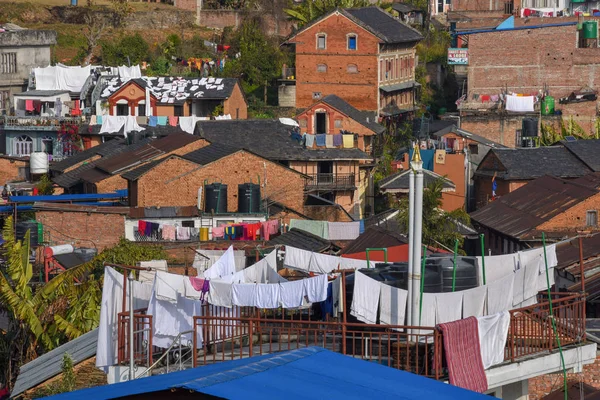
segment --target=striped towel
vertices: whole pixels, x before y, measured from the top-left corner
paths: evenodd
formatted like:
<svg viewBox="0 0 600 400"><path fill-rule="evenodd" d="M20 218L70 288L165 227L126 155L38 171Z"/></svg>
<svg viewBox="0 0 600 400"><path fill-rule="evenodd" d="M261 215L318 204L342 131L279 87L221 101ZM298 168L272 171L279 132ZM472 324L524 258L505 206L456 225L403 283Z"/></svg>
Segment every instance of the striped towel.
<svg viewBox="0 0 600 400"><path fill-rule="evenodd" d="M484 392L488 389L488 385L481 356L479 335L477 318L473 317L447 323L439 324L438 327L442 333L450 384L480 393Z"/></svg>

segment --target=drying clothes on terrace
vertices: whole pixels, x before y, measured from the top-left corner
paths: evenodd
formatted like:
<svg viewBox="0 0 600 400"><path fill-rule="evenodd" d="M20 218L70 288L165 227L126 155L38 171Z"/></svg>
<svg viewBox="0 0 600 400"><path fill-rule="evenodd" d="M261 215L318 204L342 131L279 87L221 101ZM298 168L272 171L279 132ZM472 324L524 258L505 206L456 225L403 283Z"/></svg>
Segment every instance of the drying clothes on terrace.
<svg viewBox="0 0 600 400"><path fill-rule="evenodd" d="M328 222L326 221L300 220L298 219L290 219L290 229L296 228L310 233L325 239L329 239L329 229Z"/></svg>
<svg viewBox="0 0 600 400"><path fill-rule="evenodd" d="M71 67L58 64L59 65L40 68L34 68L35 84L36 90L65 90L76 93L79 93L91 73L91 66L80 67L80 66Z"/></svg>
<svg viewBox="0 0 600 400"><path fill-rule="evenodd" d="M357 238L360 234L360 224L359 220L354 222L328 222L328 232L329 240L353 240Z"/></svg>
<svg viewBox="0 0 600 400"><path fill-rule="evenodd" d="M138 280L141 282L145 282L152 283L154 280L157 271L164 271L164 272L168 271L168 266L166 260L153 260L151 261L146 261L140 262L140 267L145 268L151 268L151 271L139 271Z"/></svg>
<svg viewBox="0 0 600 400"><path fill-rule="evenodd" d="M377 313L381 287L380 283L373 279L358 271L355 274L354 289L350 313L359 320L368 324L376 324L377 320Z"/></svg>
<svg viewBox="0 0 600 400"><path fill-rule="evenodd" d="M208 270L204 271L204 277L210 279L222 279L231 278L236 272L234 253L233 246L230 246L228 249Z"/></svg>
<svg viewBox="0 0 600 400"><path fill-rule="evenodd" d="M536 98L533 96L526 96L506 95L506 110L516 112L534 112L534 106Z"/></svg>

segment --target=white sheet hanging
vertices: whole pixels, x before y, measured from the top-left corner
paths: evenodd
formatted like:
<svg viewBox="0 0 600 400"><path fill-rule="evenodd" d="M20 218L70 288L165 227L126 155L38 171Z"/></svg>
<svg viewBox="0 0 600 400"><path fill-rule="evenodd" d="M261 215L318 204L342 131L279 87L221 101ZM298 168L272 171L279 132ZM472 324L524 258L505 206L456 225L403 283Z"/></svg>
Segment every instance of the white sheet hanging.
<svg viewBox="0 0 600 400"><path fill-rule="evenodd" d="M217 280L210 280L209 287L208 299L208 303L217 306L232 308L232 284L228 282Z"/></svg>
<svg viewBox="0 0 600 400"><path fill-rule="evenodd" d="M353 240L357 238L360 234L360 224L359 220L354 222L329 222L328 225L329 240Z"/></svg>
<svg viewBox="0 0 600 400"><path fill-rule="evenodd" d="M509 255L489 256L485 257L485 261L486 283L488 284L513 273L516 271L517 263L518 259L516 254L507 254ZM477 259L480 271L480 277L483 277L482 264L482 257L476 257ZM483 285L483 278L479 284Z"/></svg>
<svg viewBox="0 0 600 400"><path fill-rule="evenodd" d="M149 261L144 261L140 262L140 267L145 268L151 268L151 271L139 271L138 280L141 282L148 282L152 284L157 270L168 271L168 266L166 260L153 260Z"/></svg>
<svg viewBox="0 0 600 400"><path fill-rule="evenodd" d="M525 268L522 264L521 267L514 273L513 296L513 306L522 303L524 299L525 273ZM536 278L537 276L537 265L536 267Z"/></svg>
<svg viewBox="0 0 600 400"><path fill-rule="evenodd" d="M309 271L310 263L313 253L309 251L303 250L290 246L286 246L285 251L284 266L291 268L308 272Z"/></svg>
<svg viewBox="0 0 600 400"><path fill-rule="evenodd" d="M353 297L352 300L350 313L361 321L370 324L376 324L377 318L377 313L381 288L381 283L358 271L355 274Z"/></svg>
<svg viewBox="0 0 600 400"><path fill-rule="evenodd" d="M177 292L185 296L185 290L184 279L188 279L188 277L169 273L162 271L157 271L155 280L156 284L156 297L160 300L169 301L173 303L177 303Z"/></svg>
<svg viewBox="0 0 600 400"><path fill-rule="evenodd" d="M504 361L504 354L510 321L510 313L506 311L491 315L477 318L478 322L478 329L480 344L480 349L485 370Z"/></svg>
<svg viewBox="0 0 600 400"><path fill-rule="evenodd" d="M372 262L367 263L367 261L366 260L362 260L350 258L346 258L342 256L339 259L340 264L339 268L342 269L349 269L354 270L366 268L371 268L373 267Z"/></svg>
<svg viewBox="0 0 600 400"><path fill-rule="evenodd" d="M198 117L192 116L188 117L179 117L179 125L181 129L182 130L187 133L192 134L194 133L195 125L196 127L196 122L199 121Z"/></svg>
<svg viewBox="0 0 600 400"><path fill-rule="evenodd" d="M312 253L312 257L310 260L309 271L322 274L327 274L334 270L338 270L340 256L335 256L324 254L316 253Z"/></svg>
<svg viewBox="0 0 600 400"><path fill-rule="evenodd" d="M297 280L295 281L284 282L280 284L280 300L282 308L297 308L302 306L305 294L304 286L304 282L301 280Z"/></svg>
<svg viewBox="0 0 600 400"><path fill-rule="evenodd" d="M463 291L455 292L435 293L436 303L436 324L450 322L462 319L463 301Z"/></svg>
<svg viewBox="0 0 600 400"><path fill-rule="evenodd" d="M487 286L481 286L462 291L463 295L463 318L466 318L472 316L478 317L484 315L484 309L487 296Z"/></svg>
<svg viewBox="0 0 600 400"><path fill-rule="evenodd" d="M326 275L319 275L319 276L303 279L302 281L304 284L304 292L309 302L318 302L325 301L327 297L327 287L328 283Z"/></svg>
<svg viewBox="0 0 600 400"><path fill-rule="evenodd" d="M436 323L436 299L435 294L429 293L423 293L421 309L420 314L420 326L431 327L435 327ZM431 334L431 331L425 330L419 330L420 333L427 334Z"/></svg>
<svg viewBox="0 0 600 400"><path fill-rule="evenodd" d="M257 292L256 294L257 285L253 283L243 283L239 284L232 284L232 304L238 306L243 306L256 307L256 300Z"/></svg>
<svg viewBox="0 0 600 400"><path fill-rule="evenodd" d="M406 306L408 291L385 284L380 284L380 299L379 303L380 311L380 323L390 325L405 325Z"/></svg>
<svg viewBox="0 0 600 400"><path fill-rule="evenodd" d="M516 112L534 112L535 96L524 96L506 95L506 110Z"/></svg>
<svg viewBox="0 0 600 400"><path fill-rule="evenodd" d="M117 116L105 115L102 119L102 125L99 133L118 133L124 126L127 120L127 116Z"/></svg>
<svg viewBox="0 0 600 400"><path fill-rule="evenodd" d="M204 277L210 279L223 279L227 277L231 279L236 272L236 268L235 263L233 246L230 246L227 250L209 269L204 272Z"/></svg>
<svg viewBox="0 0 600 400"><path fill-rule="evenodd" d="M487 315L490 315L509 310L513 308L514 275L515 274L510 274L501 279L491 283L488 285L487 308Z"/></svg>
<svg viewBox="0 0 600 400"><path fill-rule="evenodd" d="M256 307L261 308L268 309L272 309L279 308L280 304L280 291L281 289L279 284L256 284Z"/></svg>
<svg viewBox="0 0 600 400"><path fill-rule="evenodd" d="M72 66L57 65L43 68L34 68L34 73L36 81L36 90L62 90L79 93L91 73L91 67L89 66L82 67L78 66Z"/></svg>

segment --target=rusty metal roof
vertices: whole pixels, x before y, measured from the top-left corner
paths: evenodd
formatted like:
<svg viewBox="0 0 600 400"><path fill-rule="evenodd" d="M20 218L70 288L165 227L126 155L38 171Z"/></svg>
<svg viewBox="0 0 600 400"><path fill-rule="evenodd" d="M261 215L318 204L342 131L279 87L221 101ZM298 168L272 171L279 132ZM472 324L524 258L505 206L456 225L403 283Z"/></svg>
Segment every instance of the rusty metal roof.
<svg viewBox="0 0 600 400"><path fill-rule="evenodd" d="M470 214L473 221L481 225L492 229L505 235L518 239L525 239L540 225L571 208L580 202L598 193L598 190L587 187L565 180L550 176L543 176L506 195L478 210Z"/></svg>
<svg viewBox="0 0 600 400"><path fill-rule="evenodd" d="M347 245L340 254L349 254L363 252L368 248L387 248L409 243L407 237L398 232L394 232L377 226L372 226L367 228L364 232L353 241Z"/></svg>
<svg viewBox="0 0 600 400"><path fill-rule="evenodd" d="M134 150L126 151L118 155L105 160L100 160L96 165L97 168L109 174L113 175L119 172L136 166L153 159L158 156L165 154L202 139L199 137L184 133L175 133L154 141Z"/></svg>
<svg viewBox="0 0 600 400"><path fill-rule="evenodd" d="M34 210L59 211L82 212L92 213L115 214L129 214L129 207L113 206L101 206L83 205L71 204L57 203L39 202L35 202L33 206Z"/></svg>
<svg viewBox="0 0 600 400"><path fill-rule="evenodd" d="M576 179L572 181L576 183L577 183L581 185L596 189L600 189L600 172L594 172L592 173L591 173Z"/></svg>

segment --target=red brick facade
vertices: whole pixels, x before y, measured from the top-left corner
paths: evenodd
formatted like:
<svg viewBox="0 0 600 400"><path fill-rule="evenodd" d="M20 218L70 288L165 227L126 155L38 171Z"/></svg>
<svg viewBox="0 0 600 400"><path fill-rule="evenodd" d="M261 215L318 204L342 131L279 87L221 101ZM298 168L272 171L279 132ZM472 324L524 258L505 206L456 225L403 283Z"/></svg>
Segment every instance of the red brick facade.
<svg viewBox="0 0 600 400"><path fill-rule="evenodd" d="M539 400L550 393L562 388L563 382L563 377L561 373L540 376L535 378L529 379L529 400ZM581 381L600 390L600 357L597 356L596 361L592 364L583 366L583 373L568 373L567 377L569 381L577 382Z"/></svg>
<svg viewBox="0 0 600 400"><path fill-rule="evenodd" d="M238 185L252 181L256 183L260 175L261 183L265 183L266 172L266 185L261 188L261 195L295 210L302 210L304 199L304 176L290 169L245 151L235 153L203 166L177 157L173 157L161 163L138 179L129 183L131 206L143 207L158 206L192 206L197 205L198 190L206 180L208 183L219 182L228 185L227 212L236 212L238 208Z"/></svg>
<svg viewBox="0 0 600 400"><path fill-rule="evenodd" d="M121 237L125 236L125 216L129 211L120 207L109 213L103 213L95 212L92 207L84 206L70 206L65 211L51 210L36 211L36 220L42 223L44 234L44 239L53 245L72 244L76 247L95 247L99 251L116 245Z"/></svg>
<svg viewBox="0 0 600 400"><path fill-rule="evenodd" d="M17 180L25 178L24 173L27 171L22 170L20 174L19 170L28 167L28 161L24 160L19 160L13 159L6 157L0 157L0 185L4 185L8 182Z"/></svg>

